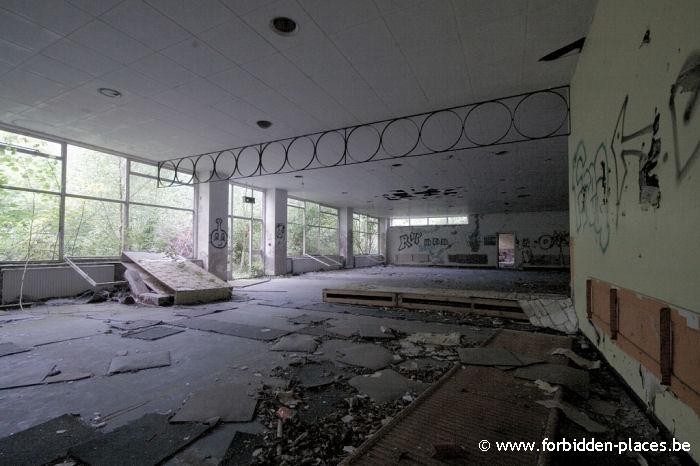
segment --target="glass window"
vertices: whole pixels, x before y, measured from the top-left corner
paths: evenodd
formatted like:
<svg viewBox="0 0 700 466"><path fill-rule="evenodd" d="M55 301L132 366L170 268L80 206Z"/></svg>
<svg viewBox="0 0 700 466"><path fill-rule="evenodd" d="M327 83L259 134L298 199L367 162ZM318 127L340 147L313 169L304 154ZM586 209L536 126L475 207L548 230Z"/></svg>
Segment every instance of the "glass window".
<svg viewBox="0 0 700 466"><path fill-rule="evenodd" d="M304 254L315 255L337 255L339 250L338 239L338 229L339 221L337 209L308 201L302 201L289 198L287 212L287 251L289 257L298 257Z"/></svg>
<svg viewBox="0 0 700 466"><path fill-rule="evenodd" d="M60 255L59 248L59 218L60 196L56 195L33 192L4 189L0 189L0 245L0 261L25 261L58 260Z"/></svg>
<svg viewBox="0 0 700 466"><path fill-rule="evenodd" d="M409 219L407 218L392 218L391 221L391 226L409 226Z"/></svg>
<svg viewBox="0 0 700 466"><path fill-rule="evenodd" d="M428 219L423 217L424 218L410 218L409 220L410 226L424 226L428 224Z"/></svg>
<svg viewBox="0 0 700 466"><path fill-rule="evenodd" d="M454 225L463 224L468 224L468 217L466 216L454 216L452 217L448 217L449 223L450 224Z"/></svg>
<svg viewBox="0 0 700 466"><path fill-rule="evenodd" d="M446 217L432 217L428 218L428 224L431 225L444 225L448 224L448 218Z"/></svg>
<svg viewBox="0 0 700 466"><path fill-rule="evenodd" d="M85 257L95 256L100 257L113 257L121 255L123 228L123 203L115 202L68 197L66 201L65 212L64 254L68 256Z"/></svg>
<svg viewBox="0 0 700 466"><path fill-rule="evenodd" d="M449 217L434 217L396 218L392 218L390 222L390 226L413 226L436 225L451 225L468 224L468 216L451 216Z"/></svg>
<svg viewBox="0 0 700 466"><path fill-rule="evenodd" d="M66 193L70 194L117 200L123 200L125 196L126 184L126 159L119 157L70 145L67 151L67 164Z"/></svg>
<svg viewBox="0 0 700 466"><path fill-rule="evenodd" d="M379 221L377 218L361 214L353 214L353 252L355 255L370 254L379 254Z"/></svg>
<svg viewBox="0 0 700 466"><path fill-rule="evenodd" d="M231 278L236 279L262 275L264 271L262 244L263 244L263 212L264 192L257 190L237 185L231 184L229 190L230 195L229 232L229 267Z"/></svg>
<svg viewBox="0 0 700 466"><path fill-rule="evenodd" d="M130 205L129 213L128 248L132 250L169 253L185 257L193 257L193 212L189 211L139 205Z"/></svg>

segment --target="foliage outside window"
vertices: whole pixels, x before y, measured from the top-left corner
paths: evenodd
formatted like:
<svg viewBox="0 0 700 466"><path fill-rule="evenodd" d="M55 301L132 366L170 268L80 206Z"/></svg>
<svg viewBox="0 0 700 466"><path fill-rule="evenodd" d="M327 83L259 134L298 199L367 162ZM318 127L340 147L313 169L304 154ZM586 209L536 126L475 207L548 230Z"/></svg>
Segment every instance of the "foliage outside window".
<svg viewBox="0 0 700 466"><path fill-rule="evenodd" d="M230 197L229 208L229 268L232 279L258 276L264 274L264 266L262 246L263 242L263 212L264 192L257 190L237 185L231 184L229 188ZM246 202L246 198L255 200L253 202Z"/></svg>
<svg viewBox="0 0 700 466"><path fill-rule="evenodd" d="M392 218L389 226L415 226L438 225L455 225L468 224L468 216L447 216L443 217L421 217L399 218Z"/></svg>
<svg viewBox="0 0 700 466"><path fill-rule="evenodd" d="M309 201L303 201L289 198L287 206L287 254L291 257L298 257L305 254L312 255L337 255L339 250L338 241L338 230L339 218L337 209L325 206Z"/></svg>
<svg viewBox="0 0 700 466"><path fill-rule="evenodd" d="M371 254L379 254L379 220L374 217L355 213L353 216L353 252L356 255Z"/></svg>
<svg viewBox="0 0 700 466"><path fill-rule="evenodd" d="M0 130L0 254L0 261L59 261L65 256L90 257L114 257L119 255L125 242L133 249L171 253L191 257L194 208L193 187L157 188L154 165L141 164L121 157L75 146Z"/></svg>

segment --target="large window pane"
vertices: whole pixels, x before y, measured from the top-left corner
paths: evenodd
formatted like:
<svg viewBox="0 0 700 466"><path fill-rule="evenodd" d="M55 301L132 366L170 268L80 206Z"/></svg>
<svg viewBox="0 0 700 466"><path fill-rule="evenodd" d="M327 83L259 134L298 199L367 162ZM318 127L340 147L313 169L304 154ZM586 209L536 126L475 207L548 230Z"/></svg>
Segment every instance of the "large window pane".
<svg viewBox="0 0 700 466"><path fill-rule="evenodd" d="M449 217L449 223L454 225L459 224L468 224L468 217L466 216L452 216L454 217Z"/></svg>
<svg viewBox="0 0 700 466"><path fill-rule="evenodd" d="M64 251L67 256L87 257L92 256L110 257L119 256L121 252L121 237L123 229L122 220L122 214L123 204L116 202L88 200L68 197L66 201L65 216Z"/></svg>
<svg viewBox="0 0 700 466"><path fill-rule="evenodd" d="M410 223L408 218L394 218L392 219L391 220L391 226L409 226Z"/></svg>
<svg viewBox="0 0 700 466"><path fill-rule="evenodd" d="M428 224L431 225L444 225L448 224L448 220L447 217L430 217L432 218L428 218Z"/></svg>
<svg viewBox="0 0 700 466"><path fill-rule="evenodd" d="M67 164L66 193L118 200L123 200L126 186L125 173L126 162L124 158L69 145L67 153Z"/></svg>
<svg viewBox="0 0 700 466"><path fill-rule="evenodd" d="M193 253L193 238L192 234L193 216L191 212L155 207L132 205L129 211L129 221L128 244L131 250L158 252L175 254L185 257L191 257Z"/></svg>
<svg viewBox="0 0 700 466"><path fill-rule="evenodd" d="M294 224L290 223L287 227L287 253L289 257L298 257L303 255L303 231L304 227L300 224Z"/></svg>
<svg viewBox="0 0 700 466"><path fill-rule="evenodd" d="M58 233L60 196L4 189L0 189L0 261L51 260L59 260L59 238Z"/></svg>
<svg viewBox="0 0 700 466"><path fill-rule="evenodd" d="M321 254L328 255L333 255L338 254L338 234L337 229L320 228L319 247Z"/></svg>
<svg viewBox="0 0 700 466"><path fill-rule="evenodd" d="M28 154L16 151L13 149L0 146L0 185L9 186L48 191L60 192L61 178L61 161L58 159L47 157Z"/></svg>
<svg viewBox="0 0 700 466"><path fill-rule="evenodd" d="M305 253L309 255L317 255L322 253L319 247L319 231L318 227L311 226L307 226L305 230L306 234L305 243Z"/></svg>
<svg viewBox="0 0 700 466"><path fill-rule="evenodd" d="M232 218L230 234L230 264L233 278L238 278L250 276L250 257L249 252L250 246L250 220L246 219Z"/></svg>
<svg viewBox="0 0 700 466"><path fill-rule="evenodd" d="M59 157L61 156L61 144L41 139L10 132L0 130L0 144L4 144L12 146L20 151L25 150L29 152L38 152Z"/></svg>
<svg viewBox="0 0 700 466"><path fill-rule="evenodd" d="M176 185L169 187L158 188L156 179L139 176L133 174L130 179L130 201L133 202L188 209L193 209L193 204L194 192L192 186Z"/></svg>

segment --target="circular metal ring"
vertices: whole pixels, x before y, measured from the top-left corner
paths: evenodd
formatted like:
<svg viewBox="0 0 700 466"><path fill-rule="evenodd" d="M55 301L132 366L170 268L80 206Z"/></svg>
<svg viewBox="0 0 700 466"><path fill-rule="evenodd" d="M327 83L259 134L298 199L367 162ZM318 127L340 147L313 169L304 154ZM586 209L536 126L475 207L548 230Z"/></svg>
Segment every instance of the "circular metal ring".
<svg viewBox="0 0 700 466"><path fill-rule="evenodd" d="M219 181L220 180L230 180L235 174L236 169L237 165L237 158L232 149L230 150L224 150L218 153L214 160L214 171ZM233 168L230 173L222 175L219 171L219 162L223 163L224 159L219 158L226 157L227 153L230 156L233 163Z"/></svg>
<svg viewBox="0 0 700 466"><path fill-rule="evenodd" d="M391 121L384 127L380 134L381 146L387 154L391 157L396 158L403 157L411 153L417 146L419 142L420 138L420 130L416 123L411 119L407 117L401 117L403 118L398 118ZM407 121L411 123L414 127L416 131L416 137L415 141L413 145L409 150L402 154L398 155L393 155L388 151L386 147L384 138L387 131L393 124L400 122L401 121Z"/></svg>
<svg viewBox="0 0 700 466"><path fill-rule="evenodd" d="M372 160L376 156L379 151L381 147L381 137L380 133L377 128L370 124L366 124L354 127L347 135L347 141L346 145L347 149L347 154L350 159L357 163L366 162ZM363 160L359 160L354 157L350 152L350 144L352 136L355 132L362 128L371 128L376 135L377 143L376 147L369 157Z"/></svg>
<svg viewBox="0 0 700 466"><path fill-rule="evenodd" d="M239 151L236 157L236 170L242 179L253 175L260 169L261 165L261 154L259 148L255 146L251 145L243 148ZM245 153L249 154L253 153L252 157L257 157L257 162L254 167L250 173L243 173L241 170L242 165L243 157Z"/></svg>
<svg viewBox="0 0 700 466"><path fill-rule="evenodd" d="M315 157L317 161L321 166L326 167L338 166L342 162L347 150L347 139L340 133L336 130L333 130L322 133L321 136L316 140L315 147ZM319 147L324 137L331 135L332 133L340 137L343 143L342 151L338 160L329 164L324 163L321 159L319 153Z"/></svg>
<svg viewBox="0 0 700 466"><path fill-rule="evenodd" d="M276 141L275 142L271 142L264 145L260 153L260 165L262 170L266 172L266 174L276 174L281 172L287 162L287 150L282 142ZM281 147L283 156L279 165L279 169L273 170L266 168L264 161L265 153L267 151L269 152L271 146L278 145Z"/></svg>
<svg viewBox="0 0 700 466"><path fill-rule="evenodd" d="M176 168L174 163L170 160L165 161L158 165L158 179L161 187L172 187L175 182L175 176ZM161 174L163 170L172 170L173 174L172 179L169 180L169 183L164 183L163 178ZM166 166L169 165L169 167Z"/></svg>
<svg viewBox="0 0 700 466"><path fill-rule="evenodd" d="M194 177L197 183L202 183L211 181L215 174L214 165L214 160L211 154L204 154L197 157L194 163L193 172ZM212 163L212 168L209 172L209 176L205 179L201 179L198 174L197 170L197 166L199 163L205 156L209 158Z"/></svg>
<svg viewBox="0 0 700 466"><path fill-rule="evenodd" d="M313 163L315 155L316 146L314 142L310 137L306 136L299 136L294 138L287 147L286 151L287 157L287 163L291 169L291 171L296 171L303 170L309 167ZM312 150L310 154L309 161L305 165L297 167L293 165L289 155L292 148L297 142L303 140L301 139L306 139L311 145Z"/></svg>
<svg viewBox="0 0 700 466"><path fill-rule="evenodd" d="M512 124L515 130L523 137L529 139L537 139L549 137L557 133L562 127L566 123L569 112L570 111L568 103L564 96L557 92L550 90L545 90L532 93L525 96L518 102L513 112L513 120ZM562 119L553 131L539 136L534 136L526 134L517 126L517 116L520 106L526 101L532 97L539 94L544 94L542 95L552 94L558 97L564 104L565 111L563 113L563 117Z"/></svg>
<svg viewBox="0 0 700 466"><path fill-rule="evenodd" d="M438 110L440 111L431 112L421 125L419 131L420 139L423 145L428 149L434 152L442 152L447 151L451 149L457 145L461 138L463 133L464 129L461 117L457 113L452 110ZM446 148L438 149L429 146L426 142L424 136L423 131L427 122L433 117L442 113L447 114L452 114L457 119L459 126L459 132L454 142Z"/></svg>
<svg viewBox="0 0 700 466"><path fill-rule="evenodd" d="M466 138L472 143L479 147L487 146L495 144L499 142L505 138L508 134L513 124L513 115L509 107L500 101L495 100L478 104L469 110L464 119L463 124L463 133ZM488 104L497 104L504 108L508 112L509 118L509 124L504 134L497 138L493 141L485 142L478 142L471 138L468 133L467 128L467 121L474 111L480 107L487 105Z"/></svg>
<svg viewBox="0 0 700 466"><path fill-rule="evenodd" d="M181 158L175 166L175 177L174 177L178 184L185 185L191 185L194 178L194 162L189 158ZM180 165L185 161L189 162L192 166L192 172L188 180L184 181L180 180L181 169Z"/></svg>

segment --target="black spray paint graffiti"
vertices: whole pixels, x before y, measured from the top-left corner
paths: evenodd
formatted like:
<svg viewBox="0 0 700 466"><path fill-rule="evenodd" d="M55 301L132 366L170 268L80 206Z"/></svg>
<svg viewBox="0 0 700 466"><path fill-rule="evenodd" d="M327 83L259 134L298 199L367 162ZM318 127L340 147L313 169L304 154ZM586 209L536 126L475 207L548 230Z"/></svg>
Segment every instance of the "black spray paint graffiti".
<svg viewBox="0 0 700 466"><path fill-rule="evenodd" d="M481 246L480 227L480 220L479 215L475 215L475 228L472 232L468 237L468 243L472 252L478 252Z"/></svg>
<svg viewBox="0 0 700 466"><path fill-rule="evenodd" d="M694 142L696 146L682 147L679 138L679 132L683 135L693 138L693 134L698 135L698 127L691 127L695 109L700 93L700 50L696 50L687 58L671 88L669 103L674 147L674 155L677 181L682 181L686 176L691 165L700 155L700 139ZM683 111L682 126L679 127L676 104L680 94L689 94Z"/></svg>
<svg viewBox="0 0 700 466"><path fill-rule="evenodd" d="M210 237L210 243L213 247L218 249L222 249L226 247L228 242L228 235L226 231L222 227L223 222L222 218L216 218L217 227L211 232Z"/></svg>
<svg viewBox="0 0 700 466"><path fill-rule="evenodd" d="M427 238L423 240L423 247L438 246L443 246L450 245L450 244L447 238Z"/></svg>
<svg viewBox="0 0 700 466"><path fill-rule="evenodd" d="M399 236L400 243L397 250L401 251L412 246L416 245L416 246L420 244L420 240L422 236L422 232L411 232L408 234L403 234Z"/></svg>
<svg viewBox="0 0 700 466"><path fill-rule="evenodd" d="M277 223L275 227L275 241L277 246L283 245L286 241L286 225L283 223Z"/></svg>
<svg viewBox="0 0 700 466"><path fill-rule="evenodd" d="M577 232L581 232L584 228L591 228L596 235L596 239L601 251L606 252L610 239L609 197L611 190L610 176L612 172L610 157L604 143L600 144L594 156L589 159L584 142L580 141L574 154L572 171L573 177L573 186L576 209L575 214Z"/></svg>
<svg viewBox="0 0 700 466"><path fill-rule="evenodd" d="M567 232L555 230L550 234L543 234L533 241L528 238L523 238L520 244L520 250L523 265L566 265L566 258L564 252L569 245L569 236ZM551 254L548 252L554 248L558 248L558 254ZM540 250L541 254L536 254L532 251L536 249Z"/></svg>
<svg viewBox="0 0 700 466"><path fill-rule="evenodd" d="M428 253L430 262L435 263L442 263L446 262L446 253L452 246L452 245L447 238L434 237L432 238L425 238L423 241L423 245L418 249L422 252Z"/></svg>

